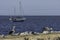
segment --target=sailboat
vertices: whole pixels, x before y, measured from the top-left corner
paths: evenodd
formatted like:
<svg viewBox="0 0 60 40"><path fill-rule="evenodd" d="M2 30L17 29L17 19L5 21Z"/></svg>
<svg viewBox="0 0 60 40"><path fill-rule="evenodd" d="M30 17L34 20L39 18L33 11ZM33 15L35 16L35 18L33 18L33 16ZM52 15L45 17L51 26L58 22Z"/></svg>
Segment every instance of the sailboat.
<svg viewBox="0 0 60 40"><path fill-rule="evenodd" d="M26 18L22 17L15 17L13 18L13 17L8 19L13 22L23 22L27 19Z"/></svg>
<svg viewBox="0 0 60 40"><path fill-rule="evenodd" d="M27 19L26 18L21 16L16 16L18 17L10 17L9 20L13 22L23 22ZM19 2L20 6L20 14L21 12L21 1ZM15 10L14 8L14 12L15 14Z"/></svg>

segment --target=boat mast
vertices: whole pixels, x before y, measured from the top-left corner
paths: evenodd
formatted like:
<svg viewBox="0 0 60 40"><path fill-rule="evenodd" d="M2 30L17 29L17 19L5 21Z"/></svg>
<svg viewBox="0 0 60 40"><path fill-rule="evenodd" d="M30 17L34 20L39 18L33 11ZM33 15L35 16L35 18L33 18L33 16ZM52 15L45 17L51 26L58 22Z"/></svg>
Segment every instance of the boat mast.
<svg viewBox="0 0 60 40"><path fill-rule="evenodd" d="M14 14L16 17L16 8L14 8Z"/></svg>
<svg viewBox="0 0 60 40"><path fill-rule="evenodd" d="M24 10L23 12L22 5L21 1L19 1L19 11L20 9L19 13L22 15L19 16L23 16Z"/></svg>

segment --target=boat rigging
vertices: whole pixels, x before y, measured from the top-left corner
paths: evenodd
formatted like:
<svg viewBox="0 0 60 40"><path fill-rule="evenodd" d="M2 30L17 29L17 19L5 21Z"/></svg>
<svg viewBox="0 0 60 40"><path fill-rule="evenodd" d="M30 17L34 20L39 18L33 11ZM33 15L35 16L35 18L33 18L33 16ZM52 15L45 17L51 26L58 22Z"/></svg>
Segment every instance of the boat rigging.
<svg viewBox="0 0 60 40"><path fill-rule="evenodd" d="M16 17L10 17L9 20L13 22L23 22L27 19L24 17L18 16ZM20 8L20 14L22 12L21 7L21 1L19 2ZM14 8L14 12L15 14L15 10Z"/></svg>

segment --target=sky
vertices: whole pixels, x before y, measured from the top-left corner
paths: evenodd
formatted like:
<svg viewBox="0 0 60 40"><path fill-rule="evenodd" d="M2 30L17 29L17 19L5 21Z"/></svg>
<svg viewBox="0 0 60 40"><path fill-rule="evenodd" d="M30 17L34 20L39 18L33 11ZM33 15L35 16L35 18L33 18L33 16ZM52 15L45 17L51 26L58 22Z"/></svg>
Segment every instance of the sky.
<svg viewBox="0 0 60 40"><path fill-rule="evenodd" d="M4 0L0 0L0 15L25 15L30 16L30 15L34 16L41 15L60 15L60 0ZM21 13L20 11L20 6L22 11ZM18 3L21 1L21 5Z"/></svg>

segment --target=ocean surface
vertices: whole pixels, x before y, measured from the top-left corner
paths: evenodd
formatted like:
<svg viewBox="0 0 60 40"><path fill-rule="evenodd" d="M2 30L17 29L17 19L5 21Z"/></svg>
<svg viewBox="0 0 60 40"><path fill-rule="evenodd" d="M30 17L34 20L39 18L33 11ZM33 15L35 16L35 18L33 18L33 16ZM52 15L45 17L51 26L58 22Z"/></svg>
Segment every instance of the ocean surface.
<svg viewBox="0 0 60 40"><path fill-rule="evenodd" d="M60 29L60 16L25 16L26 20L23 22L12 22L9 20L9 16L0 16L0 34L5 34L5 35L9 33L9 31L13 28L14 24L16 26L15 30L17 31L15 32L21 32L19 33L27 31L39 32L42 32L44 26L45 27L52 27L53 29L54 30L59 31Z"/></svg>

